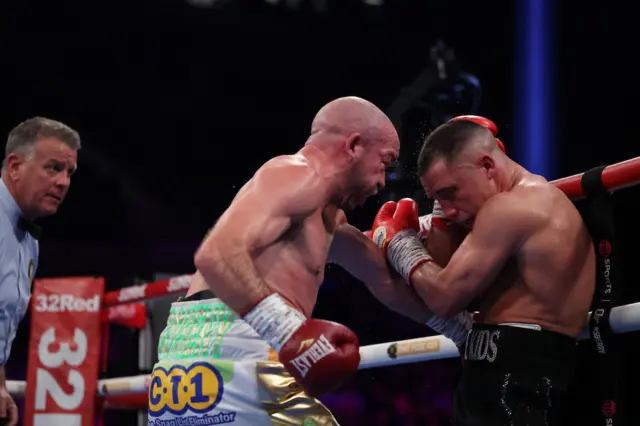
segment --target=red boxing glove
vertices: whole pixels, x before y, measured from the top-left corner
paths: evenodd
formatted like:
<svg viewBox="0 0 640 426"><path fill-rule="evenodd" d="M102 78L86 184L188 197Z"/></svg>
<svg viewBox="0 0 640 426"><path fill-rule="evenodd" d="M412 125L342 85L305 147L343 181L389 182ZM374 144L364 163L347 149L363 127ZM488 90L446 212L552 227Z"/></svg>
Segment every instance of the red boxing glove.
<svg viewBox="0 0 640 426"><path fill-rule="evenodd" d="M359 343L356 335L352 330L340 324L324 320L308 319L292 336L282 348L279 354L280 361L284 364L291 375L304 387L308 394L314 397L319 397L337 388L357 371L360 362Z"/></svg>
<svg viewBox="0 0 640 426"><path fill-rule="evenodd" d="M356 335L349 328L334 322L306 318L303 314L286 303L279 294L274 293L263 299L242 318L279 354L280 360L286 369L311 397L319 397L337 388L355 373L360 362L359 343Z"/></svg>
<svg viewBox="0 0 640 426"><path fill-rule="evenodd" d="M470 115L464 115L462 116L454 117L449 121L465 120L474 122L488 129L492 133L495 138L496 136L496 142L501 150L506 153L505 145L497 138L498 128L494 122L486 118L480 116Z"/></svg>
<svg viewBox="0 0 640 426"><path fill-rule="evenodd" d="M396 271L402 275L409 284L412 274L418 266L433 259L427 252L418 236L420 229L417 204L413 199L405 198L396 203L392 202L385 203L376 216L373 225L373 241L384 250L390 263Z"/></svg>
<svg viewBox="0 0 640 426"><path fill-rule="evenodd" d="M406 229L409 230L413 229L417 233L420 229L417 203L408 197L397 202L391 201L384 204L376 215L372 228L373 232L373 241L380 247L386 251L389 243L397 233Z"/></svg>

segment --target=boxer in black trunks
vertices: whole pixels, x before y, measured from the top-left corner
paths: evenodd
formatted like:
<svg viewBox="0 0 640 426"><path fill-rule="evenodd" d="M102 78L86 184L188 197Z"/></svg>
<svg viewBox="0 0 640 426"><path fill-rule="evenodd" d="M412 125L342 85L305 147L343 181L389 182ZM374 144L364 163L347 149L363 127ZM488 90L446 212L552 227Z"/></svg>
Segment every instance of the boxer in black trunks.
<svg viewBox="0 0 640 426"><path fill-rule="evenodd" d="M532 174L506 156L497 145L494 135L484 127L470 121L452 121L441 126L428 136L419 155L418 164L419 177L427 195L439 201L447 218L470 230L445 267L439 266L419 241L416 202L408 199L385 204L375 218L372 238L385 252L389 262L405 279L434 313L442 317L457 315L475 299L478 304L478 313L464 349L464 371L455 396L453 425L458 426L559 425L564 414L567 384L572 370L578 336L585 324L595 285L595 256L591 238L578 211L565 194L541 177Z"/></svg>

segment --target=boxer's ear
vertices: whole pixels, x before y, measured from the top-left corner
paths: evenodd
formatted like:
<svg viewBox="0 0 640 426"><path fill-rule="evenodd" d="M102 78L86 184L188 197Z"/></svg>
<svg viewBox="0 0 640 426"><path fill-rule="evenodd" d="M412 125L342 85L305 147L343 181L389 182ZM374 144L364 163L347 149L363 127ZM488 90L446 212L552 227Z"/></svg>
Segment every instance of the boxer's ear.
<svg viewBox="0 0 640 426"><path fill-rule="evenodd" d="M481 158L480 164L482 169L488 174L488 177L492 177L494 175L495 171L495 161L491 157L487 155L483 155Z"/></svg>
<svg viewBox="0 0 640 426"><path fill-rule="evenodd" d="M345 146L348 151L352 153L352 155L356 153L357 148L361 143L361 135L358 133L353 133L346 139Z"/></svg>

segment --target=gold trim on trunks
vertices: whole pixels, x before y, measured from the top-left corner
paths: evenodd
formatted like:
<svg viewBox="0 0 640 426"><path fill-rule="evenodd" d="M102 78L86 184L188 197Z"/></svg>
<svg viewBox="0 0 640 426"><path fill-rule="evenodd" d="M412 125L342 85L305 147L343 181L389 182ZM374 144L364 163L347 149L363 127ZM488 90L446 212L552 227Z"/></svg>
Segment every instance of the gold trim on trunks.
<svg viewBox="0 0 640 426"><path fill-rule="evenodd" d="M329 410L318 400L307 395L293 377L286 371L281 363L266 361L257 363L256 368L258 387L258 396L263 408L269 415L274 426L335 426L339 425Z"/></svg>

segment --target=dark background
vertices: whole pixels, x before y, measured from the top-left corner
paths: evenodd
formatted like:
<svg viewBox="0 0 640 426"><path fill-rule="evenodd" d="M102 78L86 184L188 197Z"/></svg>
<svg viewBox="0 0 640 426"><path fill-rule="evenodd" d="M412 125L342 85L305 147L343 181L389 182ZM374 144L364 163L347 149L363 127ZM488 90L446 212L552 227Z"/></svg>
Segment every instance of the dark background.
<svg viewBox="0 0 640 426"><path fill-rule="evenodd" d="M522 20L528 2L387 1L384 6L369 6L357 1L330 1L324 13L303 2L296 8L269 5L262 1L221 1L216 8L197 8L177 0L54 1L10 0L0 6L0 47L3 76L0 85L5 112L0 115L0 130L6 134L20 121L38 114L60 120L79 130L84 143L68 197L58 214L45 220L38 277L97 275L106 277L109 290L131 285L135 278L149 279L154 272L191 273L193 252L207 229L226 207L237 190L265 160L276 155L295 152L305 142L312 117L321 105L339 96L361 95L386 110L425 69L432 68L431 48L439 41L455 52L456 63L449 63L452 78L432 84L397 124L402 131L403 161L398 180L383 196L387 198L413 194L416 185L410 174L412 158L421 136L450 116L470 112L471 104L465 90L457 102L453 97L459 72L470 73L480 81L483 93L476 112L497 122L500 137L517 160L527 163L518 144L518 117L528 100L517 86L523 71ZM549 37L551 81L548 130L556 160L547 177L553 179L637 156L637 74L634 68L636 44L633 17L617 2L587 4L576 1L548 2L549 13L542 29ZM459 362L455 360L365 371L327 401L344 425L446 425ZM320 296L316 315L346 323L357 332L363 345L430 334L428 330L384 309L357 283L333 269ZM618 229L623 228L624 291L619 303L640 301L632 269L635 254L637 194L633 189L616 194ZM576 384L576 401L584 402L596 385L590 347L585 343L583 361ZM128 349L123 344L109 370L112 375L135 374L135 353L126 364ZM382 199L371 200L349 220L363 229L369 225ZM625 360L637 356L633 333L623 337ZM580 425L600 410L595 404L580 403ZM26 353L28 318L15 345L14 354ZM639 375L635 362L621 363L630 384ZM17 355L12 358L13 372L21 371ZM638 396L628 385L629 401Z"/></svg>

